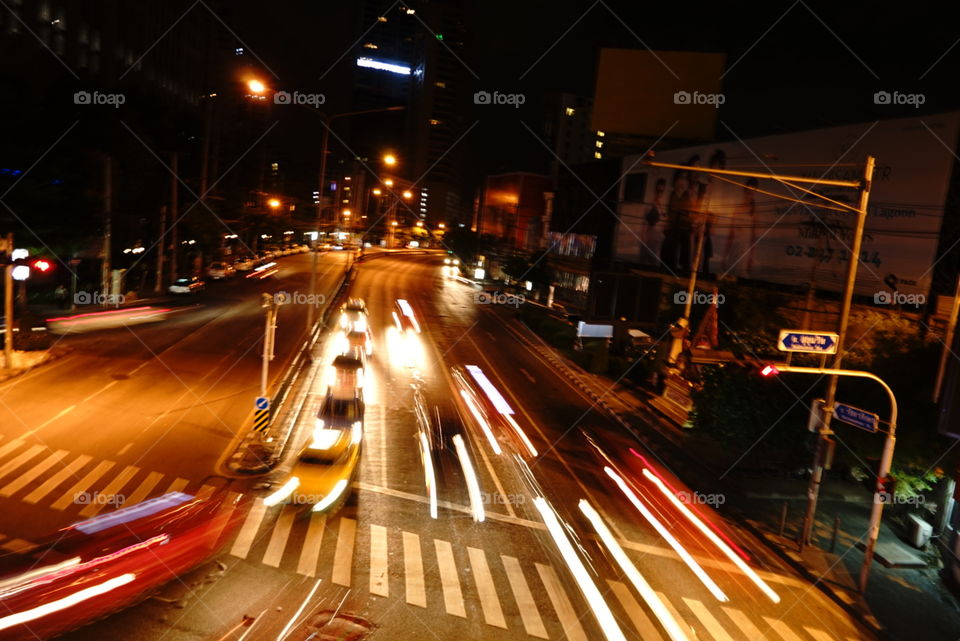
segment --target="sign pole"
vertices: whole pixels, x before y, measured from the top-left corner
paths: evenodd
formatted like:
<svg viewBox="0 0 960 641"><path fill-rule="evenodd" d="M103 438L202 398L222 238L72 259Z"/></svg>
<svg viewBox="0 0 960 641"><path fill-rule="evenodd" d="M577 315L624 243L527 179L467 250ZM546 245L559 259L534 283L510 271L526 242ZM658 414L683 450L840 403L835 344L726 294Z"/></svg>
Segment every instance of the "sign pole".
<svg viewBox="0 0 960 641"><path fill-rule="evenodd" d="M849 258L847 276L839 322L837 349L831 369L841 369L844 347L860 255L875 162L874 156L867 156L856 216L856 226ZM832 433L830 427L834 407L837 385L839 379L837 375L830 375L823 411L823 420L819 425L811 475L807 493L808 502L799 543L801 551L805 545L810 544L823 472L823 461L827 448L827 441Z"/></svg>
<svg viewBox="0 0 960 641"><path fill-rule="evenodd" d="M13 324L14 320L13 309L13 281L12 276L13 264L6 264L4 271L4 297L5 319L5 338L4 345L5 367L9 369L13 369ZM14 246L12 232L7 237L7 250L8 256L12 254Z"/></svg>

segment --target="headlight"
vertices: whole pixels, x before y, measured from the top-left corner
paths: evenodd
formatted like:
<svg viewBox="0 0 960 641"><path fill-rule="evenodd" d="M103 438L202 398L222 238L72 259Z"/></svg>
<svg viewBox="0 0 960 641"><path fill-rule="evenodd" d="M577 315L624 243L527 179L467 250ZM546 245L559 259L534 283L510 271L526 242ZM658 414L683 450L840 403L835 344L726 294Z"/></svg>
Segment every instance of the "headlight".
<svg viewBox="0 0 960 641"><path fill-rule="evenodd" d="M352 424L352 444L357 445L361 442L362 436L362 425L360 421L357 421Z"/></svg>

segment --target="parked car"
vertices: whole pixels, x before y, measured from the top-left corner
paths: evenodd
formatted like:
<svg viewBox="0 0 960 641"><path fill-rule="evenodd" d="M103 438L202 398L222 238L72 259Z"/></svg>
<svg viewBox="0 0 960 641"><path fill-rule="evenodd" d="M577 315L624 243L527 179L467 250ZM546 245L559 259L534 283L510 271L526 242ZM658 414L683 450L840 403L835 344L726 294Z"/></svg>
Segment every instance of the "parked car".
<svg viewBox="0 0 960 641"><path fill-rule="evenodd" d="M168 289L170 293L177 294L197 294L204 291L205 287L205 283L197 277L190 277L188 278L179 278L172 283Z"/></svg>
<svg viewBox="0 0 960 641"><path fill-rule="evenodd" d="M234 263L235 271L245 272L249 271L253 269L255 265L253 258L248 256L238 258Z"/></svg>
<svg viewBox="0 0 960 641"><path fill-rule="evenodd" d="M207 269L207 275L210 279L217 280L227 279L235 275L236 270L233 266L225 262L217 261L210 264Z"/></svg>

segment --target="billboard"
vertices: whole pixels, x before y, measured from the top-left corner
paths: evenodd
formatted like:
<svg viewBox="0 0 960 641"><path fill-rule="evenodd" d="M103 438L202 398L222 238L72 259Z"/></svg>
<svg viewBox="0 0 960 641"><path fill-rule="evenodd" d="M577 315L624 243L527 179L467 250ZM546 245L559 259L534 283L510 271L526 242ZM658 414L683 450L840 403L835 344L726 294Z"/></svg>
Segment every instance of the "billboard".
<svg viewBox="0 0 960 641"><path fill-rule="evenodd" d="M720 88L726 56L718 53L678 52L603 48L600 53L592 114L592 129L611 133L626 134L657 139L667 134L671 139L708 140L714 137L718 109L725 100Z"/></svg>
<svg viewBox="0 0 960 641"><path fill-rule="evenodd" d="M807 198L808 205L756 192L750 186L793 199L804 195L799 190L768 179L728 177L739 185L703 173L646 167L632 156L624 159L624 175L614 253L618 260L656 267L668 273L684 274L694 252L697 230L703 225L705 237L701 271L718 277L733 276L791 285L813 284L817 289L840 292L844 285L857 216L851 212L828 210L819 199ZM874 155L876 162L855 293L875 297L878 303L897 302L896 297L928 296L957 142L960 112L852 125L672 150L656 154L658 162L842 180L859 180L866 155ZM852 188L813 186L816 191L834 200L856 206L858 193Z"/></svg>

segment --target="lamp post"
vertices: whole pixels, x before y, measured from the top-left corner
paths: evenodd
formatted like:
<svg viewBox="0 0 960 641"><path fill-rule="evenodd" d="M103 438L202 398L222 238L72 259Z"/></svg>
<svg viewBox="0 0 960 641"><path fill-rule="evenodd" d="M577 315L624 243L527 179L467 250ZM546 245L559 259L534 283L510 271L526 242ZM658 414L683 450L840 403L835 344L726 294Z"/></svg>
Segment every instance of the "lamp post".
<svg viewBox="0 0 960 641"><path fill-rule="evenodd" d="M325 188L327 158L329 142L329 135L332 122L336 119L376 113L398 111L404 110L405 106L392 106L390 107L341 113L331 115L321 114L324 128L321 151L321 159L319 179L319 196L317 206L316 219L317 233L319 231L322 220L323 204ZM318 254L316 250L316 241L314 241L312 267L310 275L310 286L311 300L316 300L316 296L318 260ZM309 305L307 309L307 333L312 332L314 324L314 305Z"/></svg>

